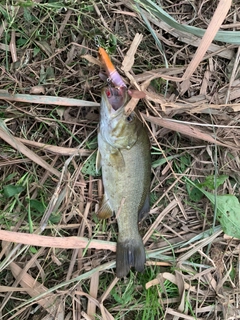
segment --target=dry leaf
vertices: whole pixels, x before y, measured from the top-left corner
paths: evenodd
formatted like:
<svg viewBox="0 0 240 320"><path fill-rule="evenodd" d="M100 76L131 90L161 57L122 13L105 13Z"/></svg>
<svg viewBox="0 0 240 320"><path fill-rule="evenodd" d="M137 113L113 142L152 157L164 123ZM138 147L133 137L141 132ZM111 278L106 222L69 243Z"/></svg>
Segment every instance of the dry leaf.
<svg viewBox="0 0 240 320"><path fill-rule="evenodd" d="M178 310L182 312L184 312L185 307L186 303L185 298L185 285L182 274L180 272L176 271L175 270L176 277L176 281L178 288L179 295L181 300L180 301L180 305L178 306Z"/></svg>
<svg viewBox="0 0 240 320"><path fill-rule="evenodd" d="M116 252L116 243L114 242L99 240L90 240L86 238L82 237L55 237L24 233L9 231L4 230L0 230L0 239L8 242L12 242L35 246L48 247L54 248L77 249L84 248L88 247L89 249L93 248L97 249L110 250Z"/></svg>
<svg viewBox="0 0 240 320"><path fill-rule="evenodd" d="M102 63L96 58L88 54L80 56L85 59L91 63L93 64L97 64L98 66L102 66Z"/></svg>
<svg viewBox="0 0 240 320"><path fill-rule="evenodd" d="M73 155L88 156L93 152L90 150L74 148L68 148L51 145L46 144L30 140L28 140L20 138L16 138L16 140L23 143L24 144L29 145L36 148L53 153L53 154L57 154L65 156Z"/></svg>
<svg viewBox="0 0 240 320"><path fill-rule="evenodd" d="M125 57L122 63L122 65L121 69L126 73L130 71L134 63L134 57L136 52L139 45L142 40L143 36L142 34L137 33L135 36L133 41L128 51L127 52Z"/></svg>
<svg viewBox="0 0 240 320"><path fill-rule="evenodd" d="M52 293L36 301L40 305L57 320L64 320L64 312L63 305L59 297ZM48 291L48 288L47 288L37 281L27 273L24 273L20 281L20 285L24 288L28 288L27 293L33 298L38 296ZM22 270L16 263L12 262L11 262L10 266L12 274L16 279Z"/></svg>
<svg viewBox="0 0 240 320"><path fill-rule="evenodd" d="M0 100L14 101L31 103L42 104L54 105L71 106L78 106L93 107L98 106L101 104L93 102L78 99L50 96L38 95L18 94L9 94L7 90L0 90Z"/></svg>
<svg viewBox="0 0 240 320"><path fill-rule="evenodd" d="M207 29L203 37L193 58L187 68L183 76L183 80L188 80L192 75L198 66L207 51L215 36L217 32L221 26L231 6L232 2L231 0L220 0L217 9L216 9ZM188 88L188 84L184 81L182 85L181 84L181 89L182 95Z"/></svg>
<svg viewBox="0 0 240 320"><path fill-rule="evenodd" d="M44 86L40 85L39 86L35 86L30 89L30 94L41 94L39 93L45 94L45 90Z"/></svg>
<svg viewBox="0 0 240 320"><path fill-rule="evenodd" d="M206 133L196 127L183 124L162 118L159 118L151 116L146 116L145 114L141 113L141 114L146 120L158 125L174 131L176 131L189 136L196 139L200 139L215 144L227 147L236 148L236 146L232 146L228 144L225 144L219 141L219 140L216 136L216 139L212 137L209 133Z"/></svg>
<svg viewBox="0 0 240 320"><path fill-rule="evenodd" d="M128 94L133 98L137 99L141 99L146 97L146 93L142 91L134 90L128 90Z"/></svg>
<svg viewBox="0 0 240 320"><path fill-rule="evenodd" d="M50 165L44 160L28 148L21 142L16 139L0 121L0 137L6 142L21 153L42 167L56 176L59 177L61 176L61 173Z"/></svg>
<svg viewBox="0 0 240 320"><path fill-rule="evenodd" d="M148 289L151 287L159 284L159 282L158 278L156 278L150 281L145 284L145 288Z"/></svg>
<svg viewBox="0 0 240 320"><path fill-rule="evenodd" d="M98 290L99 282L99 272L97 272L93 274L90 280L90 294L93 298L97 299ZM94 318L94 317L96 313L96 304L90 300L88 300L87 313L93 320Z"/></svg>
<svg viewBox="0 0 240 320"><path fill-rule="evenodd" d="M125 107L124 106L125 110L125 114L128 115L134 110L139 100L140 99L132 97Z"/></svg>
<svg viewBox="0 0 240 320"><path fill-rule="evenodd" d="M174 68L161 68L153 69L150 71L146 71L140 74L136 75L134 75L134 79L139 83L139 82L143 82L148 80L151 79L150 81L157 78L160 78L165 75L172 76L176 75L177 74L181 73L186 69L183 67L178 67Z"/></svg>

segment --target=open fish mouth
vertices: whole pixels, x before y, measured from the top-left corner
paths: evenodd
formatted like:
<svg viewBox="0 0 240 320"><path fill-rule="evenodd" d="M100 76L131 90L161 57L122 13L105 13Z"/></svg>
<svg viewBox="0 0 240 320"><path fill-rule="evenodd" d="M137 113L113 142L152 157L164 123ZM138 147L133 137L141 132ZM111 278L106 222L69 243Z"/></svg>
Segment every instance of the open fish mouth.
<svg viewBox="0 0 240 320"><path fill-rule="evenodd" d="M111 107L116 111L120 109L124 104L126 100L126 98L127 92L126 87L119 87L117 88L113 87L109 87L105 89L105 93Z"/></svg>

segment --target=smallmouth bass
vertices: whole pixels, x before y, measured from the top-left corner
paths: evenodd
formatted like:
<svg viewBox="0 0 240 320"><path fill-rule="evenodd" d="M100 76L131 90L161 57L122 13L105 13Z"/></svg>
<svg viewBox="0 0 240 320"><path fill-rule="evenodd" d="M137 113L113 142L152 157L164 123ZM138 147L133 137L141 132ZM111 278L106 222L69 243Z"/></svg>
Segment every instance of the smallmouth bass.
<svg viewBox="0 0 240 320"><path fill-rule="evenodd" d="M144 214L149 211L149 195L151 172L150 144L146 128L139 119L137 113L133 112L126 116L124 108L129 99L126 87L114 88L109 87L102 90L102 93L98 139L97 171L102 167L102 177L105 192L100 210L98 216L105 219L115 213L117 218L118 228L119 234L118 235L116 259L116 274L118 278L124 277L128 274L131 267L134 267L136 271L143 272L146 259L145 251L141 237L138 230L138 222Z"/></svg>

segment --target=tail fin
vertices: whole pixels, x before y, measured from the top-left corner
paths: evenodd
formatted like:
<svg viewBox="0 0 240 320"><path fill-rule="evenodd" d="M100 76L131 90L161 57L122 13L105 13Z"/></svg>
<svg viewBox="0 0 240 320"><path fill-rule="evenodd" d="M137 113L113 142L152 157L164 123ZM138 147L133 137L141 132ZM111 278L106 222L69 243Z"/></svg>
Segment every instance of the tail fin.
<svg viewBox="0 0 240 320"><path fill-rule="evenodd" d="M144 270L144 265L146 260L146 256L144 246L142 240L139 235L139 239L135 240L136 239L128 239L124 241L119 241L117 244L116 266L116 274L118 278L121 278L126 276L129 272L131 267L134 267L136 271L141 272L145 271Z"/></svg>

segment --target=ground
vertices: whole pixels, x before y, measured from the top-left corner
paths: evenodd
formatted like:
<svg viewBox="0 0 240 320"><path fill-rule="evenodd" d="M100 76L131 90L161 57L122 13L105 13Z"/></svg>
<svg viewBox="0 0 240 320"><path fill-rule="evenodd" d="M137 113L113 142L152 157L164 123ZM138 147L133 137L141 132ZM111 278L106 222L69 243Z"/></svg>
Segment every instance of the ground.
<svg viewBox="0 0 240 320"><path fill-rule="evenodd" d="M239 302L239 256L240 222L239 188L240 184L239 77L239 1L220 0L180 1L161 0L123 1L20 1L0 1L1 24L0 29L0 160L0 238L1 242L0 287L0 319L240 319ZM150 197L151 211L138 226L148 254L144 273L132 271L124 280L115 277L115 253L118 230L115 218L99 221L97 214L103 191L101 176L95 169L101 88L108 84L97 53L96 36L100 45L106 49L117 69L130 89L144 92L144 98L139 99L137 107L148 129L151 143L152 177ZM206 29L207 36L201 40Z"/></svg>

